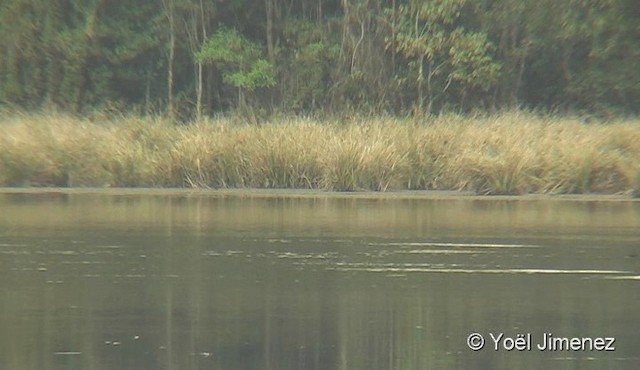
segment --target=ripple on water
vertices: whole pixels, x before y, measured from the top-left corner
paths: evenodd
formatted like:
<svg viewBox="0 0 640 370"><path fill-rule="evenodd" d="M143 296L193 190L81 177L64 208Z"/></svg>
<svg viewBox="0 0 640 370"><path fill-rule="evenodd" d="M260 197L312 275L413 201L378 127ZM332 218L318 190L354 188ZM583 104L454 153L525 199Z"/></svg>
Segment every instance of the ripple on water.
<svg viewBox="0 0 640 370"><path fill-rule="evenodd" d="M381 243L373 242L368 244L372 246L393 246L420 247L446 247L450 248L453 247L457 248L461 247L466 248L533 248L540 247L539 245L521 244L511 244L489 243L454 243L432 242L391 242Z"/></svg>
<svg viewBox="0 0 640 370"><path fill-rule="evenodd" d="M347 271L351 271L393 273L407 273L411 272L416 273L473 273L496 274L565 274L588 275L621 275L630 274L630 271L610 270L580 269L573 270L567 269L529 269L525 268L517 269L475 269L453 268L438 268L428 267L406 266L373 266L369 267L349 265L342 266L338 265L338 267L329 267L328 270Z"/></svg>
<svg viewBox="0 0 640 370"><path fill-rule="evenodd" d="M30 251L22 250L2 250L1 252L0 250L0 254L9 255L27 255L31 254Z"/></svg>
<svg viewBox="0 0 640 370"><path fill-rule="evenodd" d="M640 275L626 275L624 276L612 276L606 277L606 279L623 280L640 280Z"/></svg>

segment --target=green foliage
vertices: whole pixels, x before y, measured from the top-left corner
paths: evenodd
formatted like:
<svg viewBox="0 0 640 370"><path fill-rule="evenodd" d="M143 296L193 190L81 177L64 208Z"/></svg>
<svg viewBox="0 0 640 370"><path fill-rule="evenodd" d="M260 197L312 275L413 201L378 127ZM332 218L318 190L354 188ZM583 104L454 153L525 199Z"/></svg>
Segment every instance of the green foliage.
<svg viewBox="0 0 640 370"><path fill-rule="evenodd" d="M618 107L627 111L632 110L638 111L638 103L640 99L640 74L638 74L638 60L640 60L640 31L637 18L640 14L640 6L637 2L606 0L591 0L576 10L586 14L581 20L584 27L576 29L568 27L565 33L569 39L582 41L588 52L585 59L572 65L572 72L567 89L572 99L580 107L590 111L603 112ZM566 13L573 14L577 11L573 8Z"/></svg>
<svg viewBox="0 0 640 370"><path fill-rule="evenodd" d="M253 63L251 64L248 70L232 72L224 75L225 81L236 87L251 91L257 88L273 86L275 82L273 67L269 62L263 59L258 59Z"/></svg>
<svg viewBox="0 0 640 370"><path fill-rule="evenodd" d="M223 81L237 88L251 91L261 87L269 87L275 85L275 75L273 67L270 62L260 57L262 53L260 48L257 44L250 41L236 30L223 28L218 31L213 37L206 41L201 50L195 54L196 61L215 64L223 73Z"/></svg>
<svg viewBox="0 0 640 370"><path fill-rule="evenodd" d="M284 38L288 41L287 48L281 51L282 57L282 62L280 66L280 76L284 91L284 100L283 104L286 109L301 110L311 110L316 109L325 103L330 84L329 84L331 72L337 62L337 58L341 48L335 41L328 39L321 29L310 22L304 21L294 21L286 24L283 31Z"/></svg>
<svg viewBox="0 0 640 370"><path fill-rule="evenodd" d="M6 102L28 107L37 107L42 104L61 107L71 111L83 111L111 101L122 101L132 104L142 99L146 75L153 72L155 66L148 61L157 59L160 41L155 35L157 30L154 15L158 10L153 1L126 1L106 4L101 1L37 1L15 0L3 3L0 9L0 35L0 48L6 52L0 59L0 74L7 77L0 79L0 98Z"/></svg>
<svg viewBox="0 0 640 370"><path fill-rule="evenodd" d="M374 1L352 0L249 1L151 0L2 0L0 10L0 105L31 109L46 107L85 114L108 107L164 112L170 100L182 117L188 117L197 104L207 114L228 106L229 90L237 90L240 107L246 107L245 94L257 110L279 109L309 112L357 109L405 114L411 109L427 112L523 106L552 110L578 111L603 117L640 113L640 27L640 3L636 0L418 0Z"/></svg>
<svg viewBox="0 0 640 370"><path fill-rule="evenodd" d="M457 24L467 0L437 0L435 1L413 1L408 4L400 6L398 10L390 13L395 16L399 27L395 39L387 38L387 48L393 47L406 58L408 65L417 73L416 84L419 107L422 111L423 92L426 92L428 103L427 110L430 111L434 103L448 90L452 83L457 83L463 92L474 87L478 87L486 91L496 83L500 67L491 56L492 46L485 33L468 31L464 26Z"/></svg>
<svg viewBox="0 0 640 370"><path fill-rule="evenodd" d="M489 41L485 33L475 32L466 32L462 28L458 28L450 34L449 39L450 44L448 56L451 69L449 77L452 81L457 81L465 85L479 87L485 91L487 90L496 82L500 72L500 65L494 61L490 54L493 48Z"/></svg>

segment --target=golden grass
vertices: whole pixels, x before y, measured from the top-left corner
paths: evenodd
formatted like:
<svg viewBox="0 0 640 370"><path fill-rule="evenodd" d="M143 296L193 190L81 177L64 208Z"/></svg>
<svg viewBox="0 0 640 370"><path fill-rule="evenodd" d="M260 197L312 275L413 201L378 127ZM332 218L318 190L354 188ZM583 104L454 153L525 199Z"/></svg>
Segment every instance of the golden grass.
<svg viewBox="0 0 640 370"><path fill-rule="evenodd" d="M572 193L640 193L640 122L622 121L604 124L585 124L576 119L540 116L522 112L508 112L493 116L464 117L447 115L420 121L391 118L353 118L346 122L321 122L293 117L259 125L242 125L230 119L206 120L188 125L173 125L159 118L123 117L113 120L97 122L60 115L0 114L0 186L106 186L119 187L276 188L321 189L345 191L369 190L380 191L404 189L468 190L481 194Z"/></svg>

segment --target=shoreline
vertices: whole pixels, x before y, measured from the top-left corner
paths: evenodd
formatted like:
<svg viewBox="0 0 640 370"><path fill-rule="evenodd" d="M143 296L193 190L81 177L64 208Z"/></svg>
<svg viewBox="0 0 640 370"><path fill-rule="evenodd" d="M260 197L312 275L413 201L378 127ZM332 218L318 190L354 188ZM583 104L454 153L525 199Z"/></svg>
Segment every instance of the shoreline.
<svg viewBox="0 0 640 370"><path fill-rule="evenodd" d="M640 198L633 197L629 194L529 194L510 195L481 195L466 191L432 190L395 190L382 192L378 191L356 191L350 192L328 191L309 189L271 189L249 188L219 189L164 188L104 188L78 187L74 188L62 187L0 187L0 195L81 195L136 196L173 196L225 198L301 199L346 199L369 200L478 200L501 201L536 201L540 200L590 202L640 202Z"/></svg>

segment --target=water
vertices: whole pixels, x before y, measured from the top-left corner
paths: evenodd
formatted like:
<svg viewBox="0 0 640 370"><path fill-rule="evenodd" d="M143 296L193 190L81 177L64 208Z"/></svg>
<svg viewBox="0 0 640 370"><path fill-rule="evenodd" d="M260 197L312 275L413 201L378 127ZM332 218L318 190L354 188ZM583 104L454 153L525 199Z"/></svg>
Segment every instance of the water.
<svg viewBox="0 0 640 370"><path fill-rule="evenodd" d="M340 197L281 197L175 192L50 192L0 193L0 369L16 370L135 369L531 369L638 369L640 365L640 203L631 201L447 198L428 199ZM537 349L546 332L557 338L615 338L614 351L582 349L549 351ZM480 333L486 341L483 350L471 351L466 342L471 333ZM530 349L516 350L514 341L492 341L502 333L504 337L530 339Z"/></svg>

